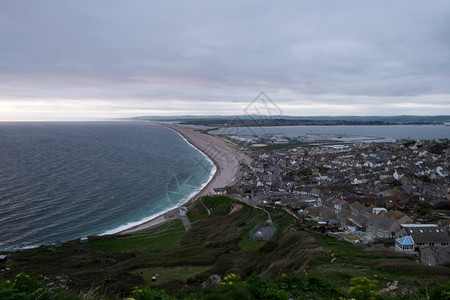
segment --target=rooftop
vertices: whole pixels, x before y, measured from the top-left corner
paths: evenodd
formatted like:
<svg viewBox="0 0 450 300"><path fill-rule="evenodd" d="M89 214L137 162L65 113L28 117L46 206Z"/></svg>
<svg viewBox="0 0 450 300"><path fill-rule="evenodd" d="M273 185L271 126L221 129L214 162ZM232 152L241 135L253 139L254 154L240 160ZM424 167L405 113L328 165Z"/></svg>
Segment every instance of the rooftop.
<svg viewBox="0 0 450 300"><path fill-rule="evenodd" d="M401 238L396 239L396 243L397 242L402 245L414 245L414 241L412 237L410 236L406 236Z"/></svg>

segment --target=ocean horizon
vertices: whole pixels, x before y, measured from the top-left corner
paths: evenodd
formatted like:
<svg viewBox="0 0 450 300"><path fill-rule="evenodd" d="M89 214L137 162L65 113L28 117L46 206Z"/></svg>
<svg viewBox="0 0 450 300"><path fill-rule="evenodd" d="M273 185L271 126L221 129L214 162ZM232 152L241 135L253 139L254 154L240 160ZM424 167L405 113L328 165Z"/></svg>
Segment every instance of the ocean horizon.
<svg viewBox="0 0 450 300"><path fill-rule="evenodd" d="M0 123L0 249L30 248L59 241L67 241L86 236L112 234L145 222L186 202L207 184L215 172L215 167L211 160L178 133L166 127L149 122L124 121L120 122L84 122Z"/></svg>

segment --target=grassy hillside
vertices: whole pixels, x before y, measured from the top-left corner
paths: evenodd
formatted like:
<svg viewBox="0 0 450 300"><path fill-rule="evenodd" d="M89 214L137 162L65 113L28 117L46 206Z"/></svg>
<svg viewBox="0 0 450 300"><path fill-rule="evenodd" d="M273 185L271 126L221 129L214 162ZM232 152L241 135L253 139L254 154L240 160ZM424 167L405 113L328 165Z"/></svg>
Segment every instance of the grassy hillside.
<svg viewBox="0 0 450 300"><path fill-rule="evenodd" d="M121 298L129 295L134 287L139 285L166 290L168 294L194 298L209 298L218 289L202 289L201 285L213 274L223 277L231 272L243 279L249 278L260 284L282 281L282 286L289 290L289 285L307 285L306 290L296 291L298 295L314 295L314 287L323 286L322 291L329 291L322 295L324 299L336 298L350 287L350 279L359 276L377 279L383 287L388 282L398 281L402 289L440 284L450 278L450 270L446 268L433 268L420 265L412 258L404 257L394 253L360 247L315 233L297 230L294 218L281 210L269 210L273 221L279 227L274 236L267 242L250 240L248 234L257 223L267 219L267 213L224 196L204 197L203 202L210 210L210 215L199 201L189 208L189 217L192 223L192 229L186 232L181 221L177 220L137 234L118 236L90 237L88 243L82 244L77 241L65 242L61 248L47 246L11 254L6 263L1 263L1 276L11 280L20 272L38 276L51 286L66 286L77 293L88 290L95 291L97 297L108 295L113 298ZM151 279L153 275L158 276L155 283ZM269 281L257 281L262 277ZM322 299L318 294L312 298Z"/></svg>

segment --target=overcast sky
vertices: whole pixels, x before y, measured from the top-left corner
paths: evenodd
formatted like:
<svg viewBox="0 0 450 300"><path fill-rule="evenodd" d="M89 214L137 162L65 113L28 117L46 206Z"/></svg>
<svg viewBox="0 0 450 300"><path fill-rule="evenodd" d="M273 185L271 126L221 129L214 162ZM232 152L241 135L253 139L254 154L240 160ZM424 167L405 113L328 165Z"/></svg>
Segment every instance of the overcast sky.
<svg viewBox="0 0 450 300"><path fill-rule="evenodd" d="M326 1L220 1L80 0L0 0L0 120L54 120L97 119L149 115L169 115L244 114L259 103L257 97L262 91L270 98L278 114L310 116L317 115L450 115L450 0Z"/></svg>

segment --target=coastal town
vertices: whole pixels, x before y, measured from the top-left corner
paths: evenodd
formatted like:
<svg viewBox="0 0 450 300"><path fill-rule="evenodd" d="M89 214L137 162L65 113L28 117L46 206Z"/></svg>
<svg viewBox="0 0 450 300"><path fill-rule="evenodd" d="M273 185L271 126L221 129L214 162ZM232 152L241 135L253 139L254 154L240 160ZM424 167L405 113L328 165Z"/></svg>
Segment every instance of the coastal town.
<svg viewBox="0 0 450 300"><path fill-rule="evenodd" d="M61 290L66 293L98 285L104 295L131 295L142 282L148 291L168 289L173 296L188 288L197 298L198 293L222 293L223 282L229 282L229 276L257 276L279 290L301 292L298 297L280 299L334 299L352 289L355 278L373 284L372 292L391 297L432 293L447 285L450 247L449 226L450 176L448 139L402 140L387 142L353 140L348 136L320 135L295 138L280 135L248 136L218 136L187 126L166 123L157 125L170 128L205 155L199 160L186 156L196 171L204 171L209 178L200 189L187 180L177 182L193 196L161 215L112 235L82 237L78 240L61 241L35 248L0 253L0 274L16 284L25 276L34 276L49 293ZM315 298L324 288L336 286L325 297ZM277 286L280 279L296 283L287 290L285 284ZM242 282L249 285L255 277L249 277ZM274 299L256 296L248 299ZM420 299L441 299L437 298L416 297ZM223 299L242 299L237 296ZM311 293L311 286L318 288Z"/></svg>
<svg viewBox="0 0 450 300"><path fill-rule="evenodd" d="M293 1L154 1L21 0L0 2L0 229L0 300L450 300L450 0L420 1L297 0Z"/></svg>
<svg viewBox="0 0 450 300"><path fill-rule="evenodd" d="M423 264L432 266L450 264L450 218L449 214L450 192L449 160L450 150L447 139L425 140L399 140L387 143L369 142L339 143L331 140L297 145L298 141L280 136L266 136L262 137L246 136L224 136L228 139L238 144L240 149L251 160L241 160L240 171L240 179L232 185L214 189L214 194L226 194L259 207L271 206L286 210L297 219L299 226L309 230L319 231L350 242L380 246L410 255L415 253ZM220 159L220 152L216 152L216 159Z"/></svg>

